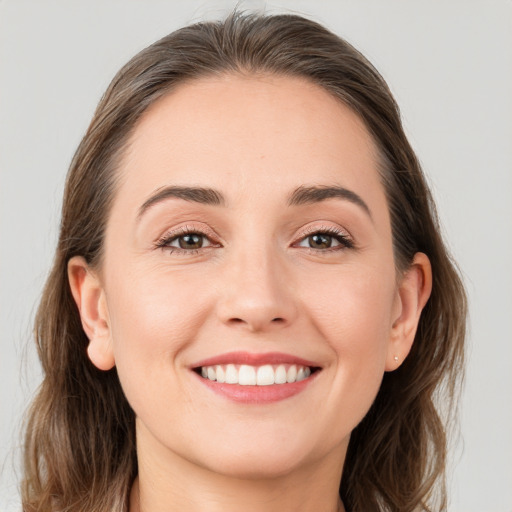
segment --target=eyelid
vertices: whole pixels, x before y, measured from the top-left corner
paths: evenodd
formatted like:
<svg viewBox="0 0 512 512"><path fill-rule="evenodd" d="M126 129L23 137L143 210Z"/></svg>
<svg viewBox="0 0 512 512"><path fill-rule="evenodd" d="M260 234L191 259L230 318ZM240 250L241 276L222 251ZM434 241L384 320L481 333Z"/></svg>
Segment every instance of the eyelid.
<svg viewBox="0 0 512 512"><path fill-rule="evenodd" d="M201 225L187 224L173 228L168 230L154 242L154 248L159 249L166 249L172 252L180 252L188 254L196 253L202 250L207 250L213 248L223 247L220 239L214 231L206 225L201 223ZM291 245L294 247L308 237L314 234L326 234L338 239L339 244L341 245L326 249L306 248L316 253L325 252L331 252L355 247L354 239L347 230L339 226L322 224L311 225L311 224L302 229L296 237ZM197 234L206 237L209 242L208 246L195 249L186 249L170 246L169 243L186 234Z"/></svg>
<svg viewBox="0 0 512 512"><path fill-rule="evenodd" d="M324 232L330 232L344 235L351 238L350 233L345 229L341 227L336 225L326 224L309 224L304 228L302 228L300 232L299 237L303 237L308 236L315 233Z"/></svg>
<svg viewBox="0 0 512 512"><path fill-rule="evenodd" d="M326 234L334 237L340 239L341 247L335 247L327 249L323 249L305 248L315 252L330 252L343 249L354 248L355 244L353 237L347 230L339 226L327 225L311 225L302 230L296 238L292 245L294 246L308 237L314 234Z"/></svg>
<svg viewBox="0 0 512 512"><path fill-rule="evenodd" d="M201 250L199 249L183 249L166 245L171 241L181 236L194 233L203 236L209 240L210 245L201 249L208 249L211 247L217 247L221 246L219 238L213 230L204 225L198 226L197 225L185 224L168 230L162 235L157 238L154 243L154 247L158 249L164 248L190 253L194 251Z"/></svg>

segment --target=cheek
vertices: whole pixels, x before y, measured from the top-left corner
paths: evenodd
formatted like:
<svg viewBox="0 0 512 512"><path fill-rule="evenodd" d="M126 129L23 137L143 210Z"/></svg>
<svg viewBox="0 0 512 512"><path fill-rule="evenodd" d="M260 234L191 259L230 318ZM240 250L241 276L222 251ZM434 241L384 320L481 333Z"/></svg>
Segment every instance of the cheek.
<svg viewBox="0 0 512 512"><path fill-rule="evenodd" d="M388 340L392 323L392 313L396 292L393 277L394 273L379 267L371 267L359 268L354 265L345 267L322 281L326 284L313 293L305 289L304 298L304 303L309 305L317 329L322 332L324 338L330 341L336 351L356 353L370 347L377 348L378 344Z"/></svg>
<svg viewBox="0 0 512 512"><path fill-rule="evenodd" d="M129 342L132 350L138 348L142 351L146 351L151 343L153 349L157 348L160 342L166 341L161 345L171 352L175 345L179 345L199 327L201 318L200 312L206 296L200 290L201 280L189 273L155 271L143 269L127 278L115 274L111 276L111 288L115 290L109 303L109 309L114 341L121 351Z"/></svg>
<svg viewBox="0 0 512 512"><path fill-rule="evenodd" d="M110 288L114 291L109 302L109 312L112 340L117 370L125 393L131 402L139 397L149 397L153 394L146 392L153 382L173 390L173 376L177 374L171 370L173 366L180 366L180 352L195 340L203 322L208 308L205 294L198 293L199 282L195 282L190 276L182 277L176 273L170 275L163 272L153 272L144 270L126 280L115 272L110 275Z"/></svg>
<svg viewBox="0 0 512 512"><path fill-rule="evenodd" d="M329 368L331 383L329 395L326 399L330 405L327 409L333 414L331 421L346 426L347 431L352 430L362 419L370 407L377 393L384 374L388 345L391 333L393 305L396 293L393 278L387 280L383 279L382 269L376 268L366 268L365 272L347 268L334 279L328 280L329 285L315 302L309 299L310 304L316 304L316 308L312 316L315 320L315 327L330 346L333 356L333 365Z"/></svg>

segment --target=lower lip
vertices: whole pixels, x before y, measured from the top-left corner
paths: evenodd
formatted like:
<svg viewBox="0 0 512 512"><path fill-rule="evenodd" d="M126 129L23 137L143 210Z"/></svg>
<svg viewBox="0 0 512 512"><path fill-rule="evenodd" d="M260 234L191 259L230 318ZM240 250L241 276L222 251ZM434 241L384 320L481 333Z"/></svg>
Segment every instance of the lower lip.
<svg viewBox="0 0 512 512"><path fill-rule="evenodd" d="M282 384L277 384L265 386L231 384L219 383L202 377L194 372L197 378L200 379L201 383L216 393L234 402L249 404L261 404L277 402L289 398L298 394L307 388L316 378L320 371L316 371L307 378L298 382Z"/></svg>

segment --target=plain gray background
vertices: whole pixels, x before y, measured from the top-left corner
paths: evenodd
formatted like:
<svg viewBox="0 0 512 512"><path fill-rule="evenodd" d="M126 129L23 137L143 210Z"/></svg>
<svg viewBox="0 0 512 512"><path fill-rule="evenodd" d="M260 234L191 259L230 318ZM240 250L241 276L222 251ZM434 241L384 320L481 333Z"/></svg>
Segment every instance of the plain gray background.
<svg viewBox="0 0 512 512"><path fill-rule="evenodd" d="M306 14L349 40L376 65L388 82L401 107L406 130L430 180L448 242L462 270L470 297L469 365L461 412L461 441L452 451L450 476L451 512L512 512L512 34L512 2L508 0L343 0L339 1L283 0L272 2L241 1L241 7ZM69 162L102 93L119 67L144 46L184 24L204 19L221 17L234 7L235 1L49 0L0 0L0 489L0 512L20 511L17 489L21 415L40 379L34 345L30 340L33 313L52 258L56 238L63 183Z"/></svg>

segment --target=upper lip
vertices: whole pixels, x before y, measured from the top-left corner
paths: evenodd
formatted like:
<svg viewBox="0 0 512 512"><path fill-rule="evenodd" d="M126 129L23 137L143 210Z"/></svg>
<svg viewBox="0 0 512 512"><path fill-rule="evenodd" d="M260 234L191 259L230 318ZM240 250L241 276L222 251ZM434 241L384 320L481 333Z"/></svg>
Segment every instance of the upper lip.
<svg viewBox="0 0 512 512"><path fill-rule="evenodd" d="M308 360L292 355L278 352L256 353L252 353L239 351L222 354L205 359L191 365L191 368L197 368L209 366L228 364L243 364L253 366L260 366L268 364L292 364L320 368L319 364L313 361Z"/></svg>

